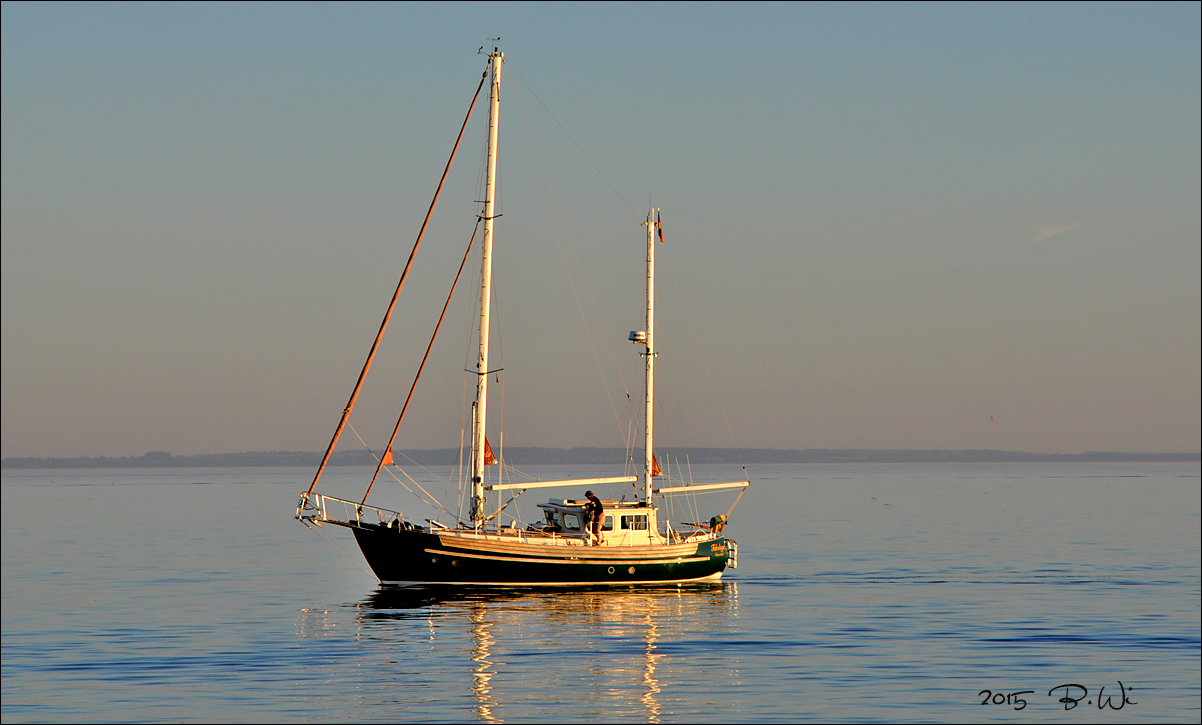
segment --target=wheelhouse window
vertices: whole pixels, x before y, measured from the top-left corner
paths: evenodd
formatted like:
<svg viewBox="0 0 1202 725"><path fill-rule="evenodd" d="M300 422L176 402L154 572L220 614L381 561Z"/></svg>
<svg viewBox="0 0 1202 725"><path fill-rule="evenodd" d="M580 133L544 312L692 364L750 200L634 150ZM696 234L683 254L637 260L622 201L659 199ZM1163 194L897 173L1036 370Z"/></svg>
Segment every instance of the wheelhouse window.
<svg viewBox="0 0 1202 725"><path fill-rule="evenodd" d="M611 515L605 515L602 527L602 531L612 531L614 527L614 517Z"/></svg>
<svg viewBox="0 0 1202 725"><path fill-rule="evenodd" d="M648 530L647 516L645 515L622 515L620 523L622 530Z"/></svg>

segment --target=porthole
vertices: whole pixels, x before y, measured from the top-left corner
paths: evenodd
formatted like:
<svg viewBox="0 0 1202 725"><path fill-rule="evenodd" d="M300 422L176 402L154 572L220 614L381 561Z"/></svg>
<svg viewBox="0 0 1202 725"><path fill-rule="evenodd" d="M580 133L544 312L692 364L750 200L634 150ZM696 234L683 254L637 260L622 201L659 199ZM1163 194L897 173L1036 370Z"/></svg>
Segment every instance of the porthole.
<svg viewBox="0 0 1202 725"><path fill-rule="evenodd" d="M608 566L608 573L612 575L615 571L614 567L610 566L609 568Z"/></svg>
<svg viewBox="0 0 1202 725"><path fill-rule="evenodd" d="M631 566L630 568L629 566L628 573L630 574L634 574L635 572L635 567Z"/></svg>
<svg viewBox="0 0 1202 725"><path fill-rule="evenodd" d="M457 560L452 560L451 565L453 566L457 566Z"/></svg>
<svg viewBox="0 0 1202 725"><path fill-rule="evenodd" d="M437 564L438 562L438 558L436 557L432 557L431 562L433 564Z"/></svg>

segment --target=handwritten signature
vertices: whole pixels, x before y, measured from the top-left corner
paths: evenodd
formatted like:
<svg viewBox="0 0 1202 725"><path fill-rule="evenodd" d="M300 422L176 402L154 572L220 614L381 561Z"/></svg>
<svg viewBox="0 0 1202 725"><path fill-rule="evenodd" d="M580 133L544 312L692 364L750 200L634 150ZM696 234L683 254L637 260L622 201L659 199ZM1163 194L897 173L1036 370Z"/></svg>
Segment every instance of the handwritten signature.
<svg viewBox="0 0 1202 725"><path fill-rule="evenodd" d="M1127 686L1121 681L1117 681L1120 692L1116 694L1112 691L1110 695L1105 694L1106 686L1101 687L1094 698L1089 698L1089 689L1083 685L1072 683L1059 685L1048 690L1048 697L1055 697L1059 691L1062 695L1056 700L1063 705L1065 711L1075 709L1084 699L1087 705L1092 705L1096 701L1096 705L1099 710L1111 709L1120 710L1129 705L1139 704L1128 697L1136 688ZM978 692L978 697L984 697L980 705L1011 705L1016 712L1025 709L1029 702L1022 696L1034 694L1034 690L1014 691L1001 691L985 689Z"/></svg>

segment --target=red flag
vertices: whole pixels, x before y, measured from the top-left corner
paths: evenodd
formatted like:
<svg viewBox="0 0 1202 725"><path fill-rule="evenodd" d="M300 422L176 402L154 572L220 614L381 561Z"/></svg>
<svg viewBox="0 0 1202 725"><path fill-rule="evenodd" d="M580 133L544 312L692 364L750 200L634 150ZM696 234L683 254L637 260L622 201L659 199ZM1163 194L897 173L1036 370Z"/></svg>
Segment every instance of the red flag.
<svg viewBox="0 0 1202 725"><path fill-rule="evenodd" d="M662 472L660 468L657 460L653 453L652 460L652 477L662 477Z"/></svg>
<svg viewBox="0 0 1202 725"><path fill-rule="evenodd" d="M395 463L394 460L392 447L390 445L384 454L380 464L382 466L391 465Z"/></svg>
<svg viewBox="0 0 1202 725"><path fill-rule="evenodd" d="M485 439L484 465L490 465L497 464L498 461L486 437Z"/></svg>
<svg viewBox="0 0 1202 725"><path fill-rule="evenodd" d="M657 213L657 224L659 239L660 243L662 244L664 240L663 238L662 219L662 215Z"/></svg>

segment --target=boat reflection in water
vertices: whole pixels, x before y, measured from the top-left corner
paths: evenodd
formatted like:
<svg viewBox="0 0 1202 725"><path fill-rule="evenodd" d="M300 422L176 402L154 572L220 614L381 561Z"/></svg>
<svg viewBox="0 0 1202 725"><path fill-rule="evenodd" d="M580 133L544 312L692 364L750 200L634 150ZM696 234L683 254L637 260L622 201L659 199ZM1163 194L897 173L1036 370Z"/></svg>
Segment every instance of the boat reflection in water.
<svg viewBox="0 0 1202 725"><path fill-rule="evenodd" d="M472 689L476 715L481 719L490 722L497 720L493 712L497 705L492 696L490 681L497 671L495 668L505 663L491 661L491 647L495 642L490 631L495 624L487 619L487 606L482 602L474 602L469 617L471 624L472 642L471 660L474 664L471 671L472 678Z"/></svg>
<svg viewBox="0 0 1202 725"><path fill-rule="evenodd" d="M703 713L689 704L698 687L711 693L736 676L737 663L724 663L714 656L712 636L721 634L738 614L738 584L729 581L722 584L628 589L480 589L419 587L381 587L358 605L357 620L361 639L387 641L404 648L415 658L423 655L412 637L413 629L397 625L424 621L422 650L440 653L441 672L437 676L446 686L463 681L464 668L470 675L470 692L444 692L446 699L469 697L476 718L488 722L502 721L506 708L530 717L545 706L549 716L558 708L605 717L626 715L659 723L665 697L670 704L666 714ZM704 682L662 682L659 672L677 657L713 658L720 671L709 670ZM671 655L660 651L661 646L670 646Z"/></svg>

